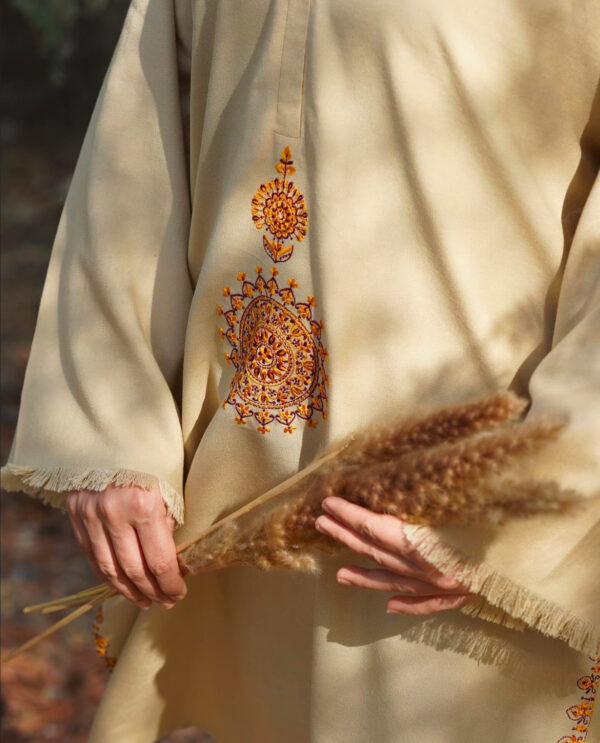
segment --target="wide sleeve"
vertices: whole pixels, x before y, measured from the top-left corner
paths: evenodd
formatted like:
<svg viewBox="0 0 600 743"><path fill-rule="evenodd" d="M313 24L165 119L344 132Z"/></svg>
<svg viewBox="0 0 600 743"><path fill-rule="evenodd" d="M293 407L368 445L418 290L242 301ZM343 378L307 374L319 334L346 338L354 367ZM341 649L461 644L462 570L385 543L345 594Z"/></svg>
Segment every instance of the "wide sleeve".
<svg viewBox="0 0 600 743"><path fill-rule="evenodd" d="M600 175L600 93L597 93L589 122L582 138L582 158L567 193L563 210L565 253L557 279L548 292L548 306L553 324L551 345L530 377L528 393L531 402L524 420L550 418L564 425L557 439L537 454L523 461L512 476L535 486L541 493L558 485L577 496L579 505L569 512L517 518L494 528L438 528L407 527L411 539L440 570L454 570L480 596L461 609L465 613L514 628L535 630L595 656L600 652ZM486 644L486 632L482 628L480 641Z"/></svg>
<svg viewBox="0 0 600 743"><path fill-rule="evenodd" d="M179 525L183 522L183 449L180 408L182 367L186 327L193 291L187 261L190 209L187 82L189 63L178 30L176 0L132 0L86 132L55 235L24 379L16 430L7 461L1 470L1 488L28 493L64 510L66 492L77 489L103 490L111 483L149 488L159 484L163 499Z"/></svg>

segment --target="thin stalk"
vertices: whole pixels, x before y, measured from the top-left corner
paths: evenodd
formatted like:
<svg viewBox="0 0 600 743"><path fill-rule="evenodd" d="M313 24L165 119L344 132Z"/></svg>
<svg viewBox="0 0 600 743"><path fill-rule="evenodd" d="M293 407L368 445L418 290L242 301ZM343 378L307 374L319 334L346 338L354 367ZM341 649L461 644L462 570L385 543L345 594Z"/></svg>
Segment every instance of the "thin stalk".
<svg viewBox="0 0 600 743"><path fill-rule="evenodd" d="M93 596L97 595L106 589L107 585L103 583L88 588L74 594L55 599L50 601L24 607L22 611L27 614L38 611L43 611L47 608L52 607L58 604L70 606L71 605L82 601Z"/></svg>
<svg viewBox="0 0 600 743"><path fill-rule="evenodd" d="M10 652L1 659L6 663L38 644L39 642L73 621L111 596L118 592L107 587L97 598L82 605L45 630L35 636L16 649Z"/></svg>
<svg viewBox="0 0 600 743"><path fill-rule="evenodd" d="M327 461L335 457L352 442L351 438L340 447L316 460L312 463L294 475L280 483L259 497L251 501L222 519L216 522L200 534L178 545L176 549L177 554L224 526L228 523L235 520L259 506L271 500L290 487L311 474Z"/></svg>

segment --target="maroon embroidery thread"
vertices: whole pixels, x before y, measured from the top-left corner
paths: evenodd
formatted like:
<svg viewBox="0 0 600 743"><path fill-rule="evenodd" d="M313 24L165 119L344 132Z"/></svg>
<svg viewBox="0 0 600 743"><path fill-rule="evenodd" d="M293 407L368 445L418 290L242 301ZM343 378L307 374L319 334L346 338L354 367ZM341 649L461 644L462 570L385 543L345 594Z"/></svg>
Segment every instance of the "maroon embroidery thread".
<svg viewBox="0 0 600 743"><path fill-rule="evenodd" d="M289 260L294 250L294 244L286 245L286 241L295 238L299 243L307 235L308 215L304 197L295 184L287 178L297 171L293 165L290 148L286 146L281 154L280 160L275 167L282 177L276 177L262 184L252 199L252 219L258 229L264 229L270 233L272 239L263 234L263 247L273 262L281 262Z"/></svg>
<svg viewBox="0 0 600 743"><path fill-rule="evenodd" d="M318 424L313 418L316 411L326 418L328 377L324 365L327 354L321 340L323 325L313 318L314 297L308 295L305 302L299 301L293 291L299 287L295 279L288 279L287 286L280 287L276 278L278 270L273 266L270 279L263 278L263 267L256 266L257 279L252 283L243 271L239 273L240 290L236 292L225 286L223 293L229 298L230 308L217 307L217 312L224 317L228 325L227 329L220 328L220 335L230 343L232 351L225 353L225 359L236 368L230 387L230 392L222 406L233 405L237 411L236 421L241 425L253 418L258 424L258 429L262 434L270 432L269 424L276 423L283 425L285 433L292 433L296 428L294 421L303 418L311 428Z"/></svg>
<svg viewBox="0 0 600 743"><path fill-rule="evenodd" d="M325 367L327 352L322 342L323 324L314 317L315 297L307 294L306 301L299 300L294 291L299 285L294 277L279 285L277 278L279 270L273 265L268 279L263 276L263 266L255 266L256 279L252 282L242 270L238 274L239 290L223 287L223 295L229 299L229 307L217 306L217 313L227 321L227 328L219 327L219 333L233 349L225 354L226 362L236 367L223 407L233 406L237 414L234 419L241 426L254 419L261 434L270 433L272 424L282 425L284 433L293 433L301 419L309 427L317 426L316 413L326 418L328 376ZM290 148L286 145L275 168L281 176L261 184L251 202L252 219L257 229L263 229L272 236L263 235L263 248L274 263L289 261L294 249L292 238L299 242L307 235L308 214L304 197L289 177L295 172Z"/></svg>
<svg viewBox="0 0 600 743"><path fill-rule="evenodd" d="M594 706L600 682L600 656L597 657L589 656L593 663L590 673L581 677L577 681L577 686L583 693L578 704L573 705L567 708L566 714L570 721L575 723L571 729L573 733L569 735L561 737L556 743L585 743L589 727L591 723Z"/></svg>

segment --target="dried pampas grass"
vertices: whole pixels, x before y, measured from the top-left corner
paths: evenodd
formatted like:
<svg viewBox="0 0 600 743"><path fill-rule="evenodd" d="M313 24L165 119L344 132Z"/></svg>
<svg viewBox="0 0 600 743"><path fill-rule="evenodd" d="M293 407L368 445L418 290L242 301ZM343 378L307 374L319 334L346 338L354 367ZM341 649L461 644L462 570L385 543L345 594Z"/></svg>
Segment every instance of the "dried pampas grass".
<svg viewBox="0 0 600 743"><path fill-rule="evenodd" d="M392 514L410 524L441 525L497 524L506 519L543 513L568 511L579 501L578 495L551 482L527 481L511 468L559 436L563 424L543 419L521 421L528 402L505 390L489 398L456 407L445 408L424 416L401 417L367 426L339 442L297 474L216 523L195 538L178 545L177 552L183 572L195 573L238 565L250 565L261 569L284 568L307 572L319 571L319 553L333 554L344 546L315 529L315 520L321 513L321 501L329 495L339 496L376 512ZM89 608L117 592L102 584L73 595L24 609L47 612L81 607L53 627L57 628L83 613L83 605ZM54 631L52 627L5 658L13 657Z"/></svg>
<svg viewBox="0 0 600 743"><path fill-rule="evenodd" d="M322 512L320 502L329 495L339 496L376 512L392 514L410 524L439 525L497 524L507 518L567 510L578 500L577 495L552 483L526 482L511 476L511 466L556 438L563 424L545 420L518 422L528 402L509 392L502 392L486 400L438 411L422 418L398 419L365 428L330 450L299 478L291 480L211 527L200 538L181 545L179 559L182 566L191 573L236 565L252 565L264 569L279 567L309 572L319 571L318 551L331 554L345 547L313 528L316 519Z"/></svg>

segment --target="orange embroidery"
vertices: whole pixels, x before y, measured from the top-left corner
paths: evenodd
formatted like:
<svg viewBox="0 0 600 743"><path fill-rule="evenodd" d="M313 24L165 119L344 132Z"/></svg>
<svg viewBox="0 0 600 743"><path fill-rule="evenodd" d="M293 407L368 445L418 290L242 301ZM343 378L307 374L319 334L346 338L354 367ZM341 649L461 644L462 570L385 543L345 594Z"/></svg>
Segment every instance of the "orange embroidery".
<svg viewBox="0 0 600 743"><path fill-rule="evenodd" d="M236 369L228 396L222 405L233 405L237 413L235 420L240 424L246 424L248 419L254 418L261 433L270 432L269 424L276 422L284 426L284 432L292 434L297 426L291 424L298 418L306 420L314 427L318 421L311 420L316 410L326 419L327 396L325 387L329 382L324 365L327 353L321 341L322 324L313 319L311 306L315 303L297 301L293 289L299 286L293 278L288 281L288 287L280 288L275 277L278 272L274 267L268 280L262 276L262 266L256 266L257 279L252 283L243 272L237 276L241 284L239 293L230 293L231 309L218 308L216 312L225 317L229 327L225 330L220 327L220 334L227 339L233 350L224 356Z"/></svg>
<svg viewBox="0 0 600 743"><path fill-rule="evenodd" d="M263 246L269 257L275 262L289 261L294 249L294 244L285 245L286 241L295 238L299 243L306 236L308 217L304 197L292 180L286 179L296 171L293 165L290 148L286 146L282 152L280 160L275 167L283 178L276 177L260 186L252 200L252 217L257 229L266 229L275 239L271 240L263 234Z"/></svg>
<svg viewBox="0 0 600 743"><path fill-rule="evenodd" d="M256 280L252 282L244 271L237 272L238 292L226 285L223 289L223 296L229 299L229 308L219 305L216 312L227 321L228 328L219 327L219 335L228 342L233 350L225 353L226 362L236 368L224 406L231 405L236 411L235 421L242 426L253 419L262 435L271 432L270 424L276 423L283 426L283 432L291 434L297 429L296 421L304 420L311 429L318 425L313 415L318 411L325 419L327 402L326 386L329 382L325 368L327 352L322 343L323 322L313 319L313 309L317 304L314 296L307 295L306 302L299 301L293 291L300 286L293 276L280 284L277 279L279 272L276 266L271 267L269 279L263 277L263 267L255 266ZM308 215L304 198L297 186L287 178L295 172L290 148L286 145L275 168L281 176L262 184L252 200L252 219L258 229L265 229L274 239L263 236L263 245L268 256L275 263L287 261L292 255L295 246L285 242L294 238L299 242L307 235Z"/></svg>
<svg viewBox="0 0 600 743"><path fill-rule="evenodd" d="M583 693L578 704L573 705L567 708L566 713L567 717L576 724L571 729L574 734L561 737L557 743L584 743L587 738L587 734L591 721L596 697L600 680L600 656L596 657L590 656L594 664L591 669L590 674L580 677L577 682L577 686Z"/></svg>
<svg viewBox="0 0 600 743"><path fill-rule="evenodd" d="M107 649L109 644L105 637L99 632L103 617L102 606L100 605L97 609L95 617L96 620L92 628L93 629L94 641L97 651L104 659L104 660L107 667L111 672L117 661L116 658L108 655Z"/></svg>

